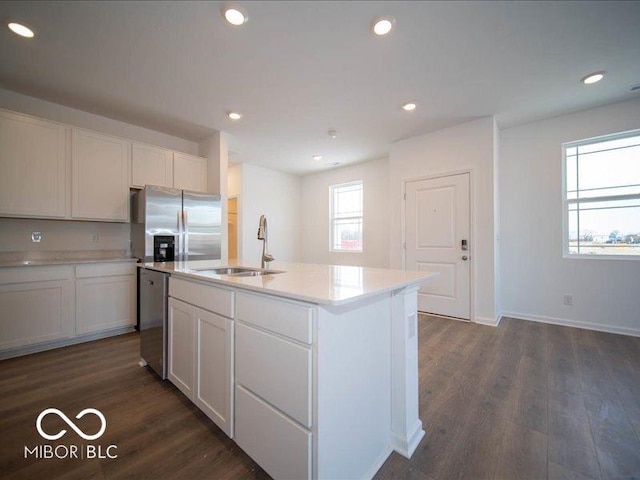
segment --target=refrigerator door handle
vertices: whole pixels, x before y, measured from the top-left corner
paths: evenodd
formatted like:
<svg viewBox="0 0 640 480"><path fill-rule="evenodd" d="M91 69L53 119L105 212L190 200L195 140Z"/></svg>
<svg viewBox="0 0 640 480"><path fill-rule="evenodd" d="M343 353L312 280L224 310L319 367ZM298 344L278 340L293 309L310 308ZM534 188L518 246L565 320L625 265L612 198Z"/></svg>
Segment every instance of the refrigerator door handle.
<svg viewBox="0 0 640 480"><path fill-rule="evenodd" d="M189 244L188 240L189 236L188 231L188 212L187 210L183 210L183 228L184 246L183 250L184 254L184 261L188 260Z"/></svg>
<svg viewBox="0 0 640 480"><path fill-rule="evenodd" d="M184 233L183 226L182 211L178 209L177 213L178 235L177 235L176 258L177 261L183 261L183 251L184 253L183 242L184 238L183 231Z"/></svg>

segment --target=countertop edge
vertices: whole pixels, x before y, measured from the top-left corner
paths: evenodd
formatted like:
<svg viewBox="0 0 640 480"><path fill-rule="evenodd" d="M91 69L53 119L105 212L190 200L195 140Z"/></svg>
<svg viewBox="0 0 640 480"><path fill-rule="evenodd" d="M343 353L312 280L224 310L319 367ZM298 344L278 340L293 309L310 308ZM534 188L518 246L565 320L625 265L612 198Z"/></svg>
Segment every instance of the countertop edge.
<svg viewBox="0 0 640 480"><path fill-rule="evenodd" d="M321 305L333 307L340 307L372 298L381 295L386 294L406 288L413 285L418 285L427 279L438 274L435 272L425 272L424 276L418 279L409 280L358 295L348 298L337 300L326 298L308 296L289 291L271 289L267 289L263 287L236 283L222 278L213 278L209 276L202 276L195 272L186 272L160 266L141 263L139 268L145 268L169 274L173 276L179 277L202 283L222 286L242 290L249 291L266 295L300 301L317 305Z"/></svg>
<svg viewBox="0 0 640 480"><path fill-rule="evenodd" d="M122 263L129 262L134 263L139 260L136 258L111 258L107 259L101 258L103 259L70 259L48 260L32 260L14 261L0 262L0 268L16 268L31 267L54 266L81 264L106 263Z"/></svg>

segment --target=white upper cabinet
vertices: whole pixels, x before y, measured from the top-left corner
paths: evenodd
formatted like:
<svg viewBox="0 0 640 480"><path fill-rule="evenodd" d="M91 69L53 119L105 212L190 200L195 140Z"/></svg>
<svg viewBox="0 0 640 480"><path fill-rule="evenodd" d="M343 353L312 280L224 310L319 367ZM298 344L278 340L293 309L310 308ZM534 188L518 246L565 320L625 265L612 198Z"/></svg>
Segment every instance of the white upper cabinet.
<svg viewBox="0 0 640 480"><path fill-rule="evenodd" d="M72 133L71 157L72 161L72 207L71 214L72 218L93 220L116 221L129 221L129 186L130 142L124 139L73 128Z"/></svg>
<svg viewBox="0 0 640 480"><path fill-rule="evenodd" d="M146 185L154 185L168 187L173 187L173 152L165 149L149 145L133 143L132 152L132 168L131 187L142 188Z"/></svg>
<svg viewBox="0 0 640 480"><path fill-rule="evenodd" d="M67 171L66 158L66 128L62 125L8 112L0 111L0 214L8 215L65 218L66 212Z"/></svg>
<svg viewBox="0 0 640 480"><path fill-rule="evenodd" d="M173 184L174 188L203 192L207 192L207 160L201 157L174 152L173 175Z"/></svg>
<svg viewBox="0 0 640 480"><path fill-rule="evenodd" d="M207 159L183 153L174 152L158 147L143 144L133 143L132 154L132 169L131 186L135 188L142 188L146 185L155 185L202 192L207 192Z"/></svg>
<svg viewBox="0 0 640 480"><path fill-rule="evenodd" d="M0 109L0 216L73 219L118 222L129 222L129 187L142 188L146 185L156 185L201 192L207 192L207 159L192 155L78 128Z"/></svg>

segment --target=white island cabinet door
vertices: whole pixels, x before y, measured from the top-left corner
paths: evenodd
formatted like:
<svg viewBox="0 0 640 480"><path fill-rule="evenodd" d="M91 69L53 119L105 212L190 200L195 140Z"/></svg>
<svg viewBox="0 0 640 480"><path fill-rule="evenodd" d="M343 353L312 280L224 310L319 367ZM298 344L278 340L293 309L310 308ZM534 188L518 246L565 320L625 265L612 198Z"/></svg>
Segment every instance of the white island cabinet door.
<svg viewBox="0 0 640 480"><path fill-rule="evenodd" d="M66 128L62 125L8 112L0 111L0 213L7 215L64 218L66 213L66 194L67 182L66 159Z"/></svg>
<svg viewBox="0 0 640 480"><path fill-rule="evenodd" d="M129 178L130 142L124 139L73 128L72 136L72 217L78 219L116 221L125 222L129 220Z"/></svg>
<svg viewBox="0 0 640 480"><path fill-rule="evenodd" d="M231 320L199 308L195 308L197 365L194 402L205 414L229 436L233 437L232 426L232 390L232 379L233 337Z"/></svg>
<svg viewBox="0 0 640 480"><path fill-rule="evenodd" d="M235 442L269 474L275 479L288 479L303 480L311 478L312 460L312 434L285 415L240 385L236 385L235 392Z"/></svg>
<svg viewBox="0 0 640 480"><path fill-rule="evenodd" d="M194 348L195 344L195 315L193 306L170 297L169 306L168 325L169 329L168 336L169 340L168 357L168 378L184 395L193 400L195 360Z"/></svg>

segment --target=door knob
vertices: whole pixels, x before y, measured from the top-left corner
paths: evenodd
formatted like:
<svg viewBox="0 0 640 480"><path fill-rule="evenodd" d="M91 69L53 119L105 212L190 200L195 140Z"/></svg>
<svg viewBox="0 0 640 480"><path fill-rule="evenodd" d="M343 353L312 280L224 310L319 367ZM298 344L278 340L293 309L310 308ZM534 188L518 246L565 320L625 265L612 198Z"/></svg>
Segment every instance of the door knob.
<svg viewBox="0 0 640 480"><path fill-rule="evenodd" d="M468 256L466 255L465 255L461 257L463 261L467 261L468 260Z"/></svg>

